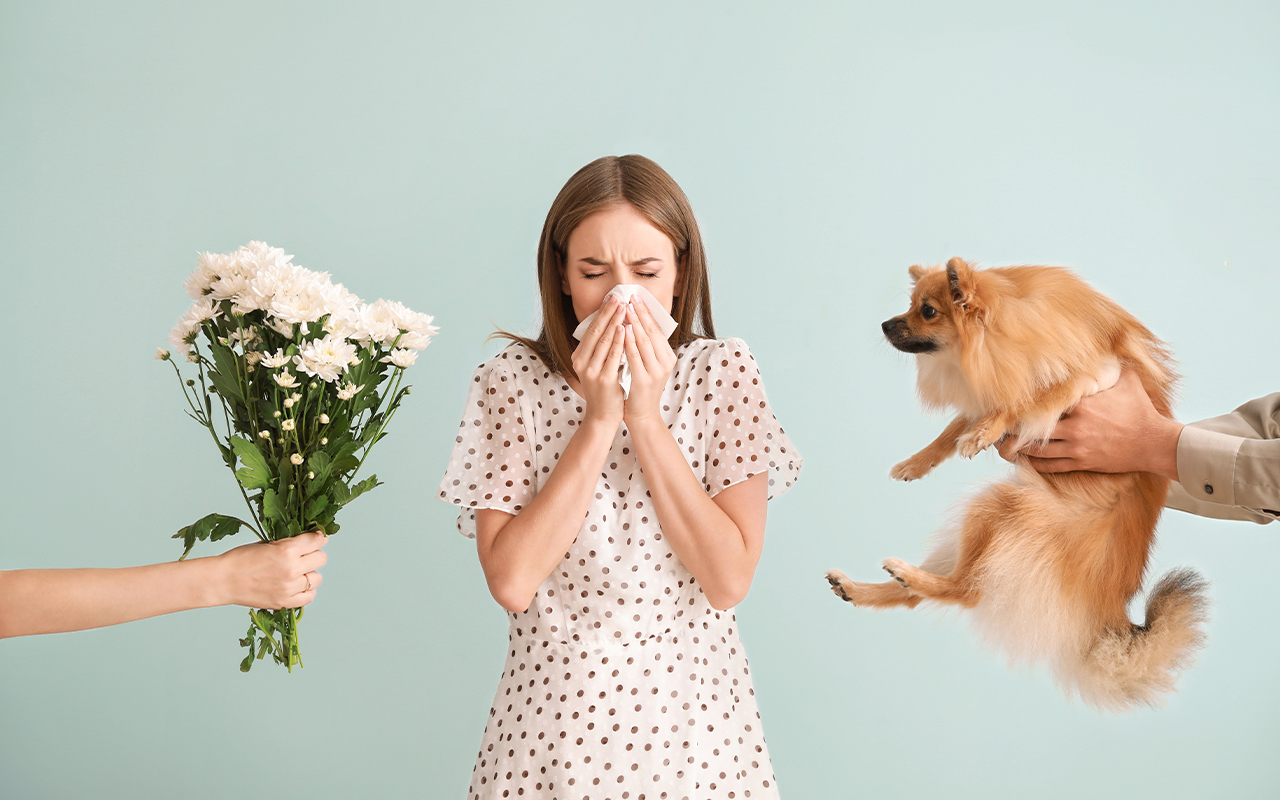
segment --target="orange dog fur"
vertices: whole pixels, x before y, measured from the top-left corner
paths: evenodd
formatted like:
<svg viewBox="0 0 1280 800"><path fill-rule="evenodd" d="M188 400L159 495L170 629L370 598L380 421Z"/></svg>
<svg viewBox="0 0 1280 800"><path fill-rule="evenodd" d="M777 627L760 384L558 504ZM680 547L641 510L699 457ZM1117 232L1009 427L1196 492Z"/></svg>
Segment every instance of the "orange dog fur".
<svg viewBox="0 0 1280 800"><path fill-rule="evenodd" d="M1101 709L1122 710L1141 704L1153 705L1175 686L1176 673L1188 665L1203 641L1204 583L1194 572L1179 569L1163 577L1150 594L1143 625L1132 624L1125 607L1140 589L1169 481L1149 473L1104 474L1088 472L1040 474L1023 462L1010 478L992 483L979 492L918 568L896 558L883 562L893 581L857 584L835 569L826 574L835 594L856 605L880 608L917 605L926 600L970 609L981 632L1013 661L1046 662L1062 689ZM955 257L943 268L911 267L914 284L911 310L882 324L885 336L897 349L917 355L919 394L926 407L956 409L957 415L934 442L892 469L893 479L918 480L955 452L969 458L1008 435L1018 437L1019 445L1048 439L1055 423L1083 397L1114 385L1122 366L1135 372L1158 412L1169 417L1173 374L1168 351L1154 335L1124 310L1064 268L1022 266L979 270Z"/></svg>

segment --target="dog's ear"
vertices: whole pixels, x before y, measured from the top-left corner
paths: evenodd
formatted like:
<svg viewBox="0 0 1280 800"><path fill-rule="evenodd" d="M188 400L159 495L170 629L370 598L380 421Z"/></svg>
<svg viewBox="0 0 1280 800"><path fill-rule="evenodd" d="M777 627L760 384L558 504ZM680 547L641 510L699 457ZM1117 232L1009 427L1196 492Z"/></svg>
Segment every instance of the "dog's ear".
<svg viewBox="0 0 1280 800"><path fill-rule="evenodd" d="M957 257L953 257L948 261L946 269L951 296L953 305L963 312L977 311L976 283L974 271L968 263Z"/></svg>
<svg viewBox="0 0 1280 800"><path fill-rule="evenodd" d="M908 272L913 284L919 281L919 280L927 271L926 267L916 264L909 267Z"/></svg>

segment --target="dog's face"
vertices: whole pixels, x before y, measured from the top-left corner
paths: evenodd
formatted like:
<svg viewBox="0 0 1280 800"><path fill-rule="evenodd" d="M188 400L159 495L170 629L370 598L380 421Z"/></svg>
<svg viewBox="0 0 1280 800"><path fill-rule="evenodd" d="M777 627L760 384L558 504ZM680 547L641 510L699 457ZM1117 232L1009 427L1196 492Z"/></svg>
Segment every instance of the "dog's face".
<svg viewBox="0 0 1280 800"><path fill-rule="evenodd" d="M973 307L972 271L968 264L954 257L945 268L927 268L917 265L910 268L909 273L915 282L911 306L907 313L892 318L882 323L882 330L887 340L897 349L911 354L939 354L954 347L959 337L959 326L966 324Z"/></svg>

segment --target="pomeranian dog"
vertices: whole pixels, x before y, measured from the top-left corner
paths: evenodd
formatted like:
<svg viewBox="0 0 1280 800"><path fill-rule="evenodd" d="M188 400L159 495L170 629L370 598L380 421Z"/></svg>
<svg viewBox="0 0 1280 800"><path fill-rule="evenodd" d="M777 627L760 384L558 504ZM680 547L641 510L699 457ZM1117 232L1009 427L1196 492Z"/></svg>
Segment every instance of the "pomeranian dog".
<svg viewBox="0 0 1280 800"><path fill-rule="evenodd" d="M1045 662L1065 692L1101 709L1120 710L1156 702L1174 687L1177 672L1188 666L1204 637L1199 628L1205 617L1204 583L1192 570L1177 570L1162 577L1148 597L1144 624L1132 624L1125 608L1139 590L1168 488L1167 479L1148 473L1105 474L1088 472L1041 474L1022 462L1012 476L984 487L942 534L919 568L896 558L882 562L892 581L858 584L834 569L826 574L835 594L856 605L882 609L930 601L970 608L981 632L1012 662ZM891 470L893 479L918 480L956 452L968 459L1007 436L1017 437L1018 446L1048 439L1056 423L1084 397L1114 385L1122 368L1134 371L1158 412L1169 417L1171 388L1175 379L1166 347L1131 315L1064 268L1026 266L978 269L955 257L943 268L910 267L914 286L910 311L882 323L883 334L896 349L917 355L919 394L927 408L954 408L958 414L935 441Z"/></svg>

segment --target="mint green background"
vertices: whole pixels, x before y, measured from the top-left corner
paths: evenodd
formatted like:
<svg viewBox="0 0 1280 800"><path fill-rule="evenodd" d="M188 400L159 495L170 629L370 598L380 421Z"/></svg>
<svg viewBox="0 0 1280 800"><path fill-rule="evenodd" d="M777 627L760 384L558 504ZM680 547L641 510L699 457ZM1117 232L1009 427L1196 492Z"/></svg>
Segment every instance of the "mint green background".
<svg viewBox="0 0 1280 800"><path fill-rule="evenodd" d="M1181 417L1209 417L1277 387L1276 259L1280 253L1280 8L1274 2L1230 3L761 3L69 3L0 1L0 306L4 314L0 567L122 566L176 558L171 531L214 509L235 513L239 498L201 430L184 417L169 368L150 359L188 303L180 286L198 250L227 251L253 238L278 245L367 298L390 297L435 315L443 332L411 371L415 391L371 462L386 485L345 512L320 594L301 631L306 670L237 672L243 609L201 610L105 630L0 641L0 794L6 798L462 797L504 657L505 616L487 594L472 546L453 532L452 509L434 500L472 369L498 348L482 341L495 325L531 332L536 324L533 257L542 216L572 171L600 154L647 153L677 177L697 209L709 247L718 331L752 344L778 415L807 461L799 485L772 505L765 556L739 616L777 775L785 797L1263 798L1279 796L1275 529L1169 515L1151 568L1196 565L1213 584L1209 645L1165 709L1108 717L1062 700L1043 671L1008 671L953 614L871 613L837 602L820 576L828 566L873 579L884 556L920 557L929 534L963 493L1004 468L992 455L947 464L923 483L893 484L887 468L932 438L945 421L922 414L913 398L913 363L880 340L878 323L905 308L908 264L961 255L988 263L1071 264L1169 340L1185 372Z"/></svg>

